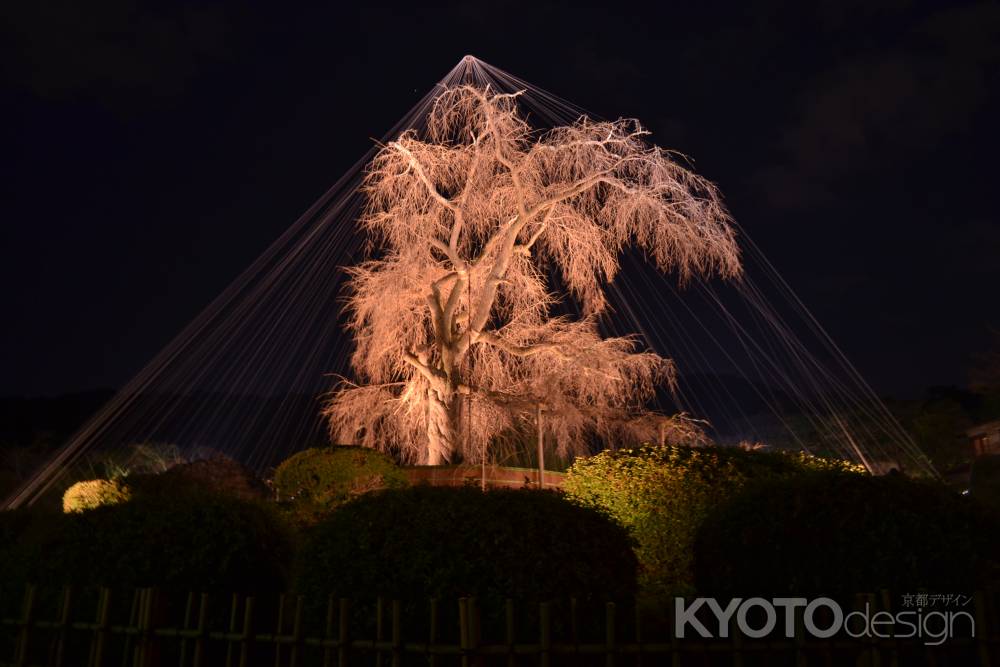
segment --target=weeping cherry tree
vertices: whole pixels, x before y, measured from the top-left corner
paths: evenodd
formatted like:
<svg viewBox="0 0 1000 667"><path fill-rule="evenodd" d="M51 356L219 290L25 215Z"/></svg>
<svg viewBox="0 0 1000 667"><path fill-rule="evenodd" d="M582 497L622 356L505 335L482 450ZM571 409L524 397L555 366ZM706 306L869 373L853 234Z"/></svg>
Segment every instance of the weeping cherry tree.
<svg viewBox="0 0 1000 667"><path fill-rule="evenodd" d="M681 283L694 275L736 277L742 268L731 221L715 187L677 162L671 153L646 142L647 132L635 121L597 122L584 117L570 125L537 132L519 114L516 94L497 94L486 88L460 86L446 89L436 100L423 131L409 130L380 150L368 169L364 186L368 205L359 223L370 239L373 258L351 269L346 304L349 331L356 344L351 362L357 381L341 381L324 408L333 441L355 443L396 453L404 460L432 464L482 460L499 444L532 427L537 408L544 407L546 435L564 454L596 439L630 442L651 437L664 425L645 409L660 387L674 383L671 361L638 346L633 338L601 337L596 318L608 315L605 289L619 270L619 256L629 246L637 247L660 271L676 273ZM569 317L563 299L574 299L582 316Z"/></svg>

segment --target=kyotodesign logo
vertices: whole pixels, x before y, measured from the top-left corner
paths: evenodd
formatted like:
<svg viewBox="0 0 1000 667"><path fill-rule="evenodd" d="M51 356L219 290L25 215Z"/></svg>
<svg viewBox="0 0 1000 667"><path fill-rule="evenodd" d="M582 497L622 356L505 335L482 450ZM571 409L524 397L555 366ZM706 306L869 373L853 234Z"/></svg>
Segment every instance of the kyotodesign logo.
<svg viewBox="0 0 1000 667"><path fill-rule="evenodd" d="M797 619L801 613L801 625L805 633L819 639L830 638L842 632L851 638L898 639L919 639L929 646L940 645L959 632L975 638L975 620L970 612L953 607L966 606L971 599L967 596L939 596L949 601L948 608L931 609L931 604L912 606L913 596L904 596L904 609L897 611L873 610L868 602L863 608L845 612L839 603L828 597L815 598L783 597L768 599L757 597L728 599L724 607L717 598L701 597L689 601L684 598L675 598L674 632L677 638L684 638L692 632L703 638L728 638L733 622L742 635L754 639L766 638L777 632L788 638L795 637Z"/></svg>

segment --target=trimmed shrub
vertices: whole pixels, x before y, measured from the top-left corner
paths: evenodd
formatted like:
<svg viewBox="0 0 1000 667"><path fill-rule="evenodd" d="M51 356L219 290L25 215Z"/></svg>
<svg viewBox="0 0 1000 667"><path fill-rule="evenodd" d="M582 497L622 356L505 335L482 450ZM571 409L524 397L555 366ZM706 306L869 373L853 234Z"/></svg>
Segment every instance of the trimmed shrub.
<svg viewBox="0 0 1000 667"><path fill-rule="evenodd" d="M39 546L54 537L64 517L58 509L41 508L18 508L20 509L0 511L0 576L0 614L4 617L16 617L21 611L20 606L26 582L35 580L31 573L41 554Z"/></svg>
<svg viewBox="0 0 1000 667"><path fill-rule="evenodd" d="M374 490L407 487L409 483L404 471L389 457L377 451L360 447L335 446L306 449L287 459L278 466L273 477L273 486L279 500L291 506L293 513L306 523L312 523L325 513L360 495Z"/></svg>
<svg viewBox="0 0 1000 667"><path fill-rule="evenodd" d="M970 498L962 497L938 483L912 480L898 474L878 477L826 472L756 483L715 510L704 522L695 543L696 582L700 592L719 595L843 595L887 589L897 592L913 592L922 588L934 591L970 591L997 555L997 517Z"/></svg>
<svg viewBox="0 0 1000 667"><path fill-rule="evenodd" d="M176 465L158 474L131 475L128 479L129 486L133 489L134 495L142 497L168 499L178 495L220 495L249 501L263 499L268 496L267 486L252 473L248 468L233 460L223 456L214 457Z"/></svg>
<svg viewBox="0 0 1000 667"><path fill-rule="evenodd" d="M49 521L47 529L34 539L20 541L9 555L19 562L24 579L49 585L69 584L85 586L107 585L122 588L153 586L182 590L255 591L279 590L285 586L292 552L291 537L277 513L266 505L220 496L180 495L166 502L162 499L140 498L119 505L99 507L86 512L62 515Z"/></svg>
<svg viewBox="0 0 1000 667"><path fill-rule="evenodd" d="M313 529L302 551L296 579L298 591L323 598L327 592L342 596L371 599L378 595L409 600L426 600L434 595L448 601L463 596L474 596L493 609L507 596L526 601L572 597L602 601L634 594L636 563L627 532L599 512L575 505L556 492L529 490L494 490L483 492L475 487L417 487L367 494L339 508Z"/></svg>
<svg viewBox="0 0 1000 667"><path fill-rule="evenodd" d="M630 531L637 544L636 551L640 565L639 581L643 594L654 599L693 592L692 553L695 536L702 521L715 505L738 492L750 480L795 476L811 470L828 469L858 471L862 469L847 462L816 458L799 453L712 447L697 448L669 445L606 451L592 457L578 459L569 470L564 485L565 492L578 503L604 511Z"/></svg>
<svg viewBox="0 0 1000 667"><path fill-rule="evenodd" d="M75 483L66 490L62 499L62 506L65 513L81 512L103 506L114 505L127 501L132 496L129 488L119 480L92 479Z"/></svg>

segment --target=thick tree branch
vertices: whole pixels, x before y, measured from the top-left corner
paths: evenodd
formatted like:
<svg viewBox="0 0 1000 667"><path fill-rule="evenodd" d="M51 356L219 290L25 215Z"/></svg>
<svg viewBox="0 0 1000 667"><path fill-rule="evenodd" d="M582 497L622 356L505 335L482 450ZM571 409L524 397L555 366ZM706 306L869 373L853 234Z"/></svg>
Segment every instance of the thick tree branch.
<svg viewBox="0 0 1000 667"><path fill-rule="evenodd" d="M449 246L452 252L457 256L461 232L464 226L464 207L477 171L480 156L479 151L478 137L474 137L473 144L476 149L474 158L461 193L460 193L454 213L454 219L449 241Z"/></svg>
<svg viewBox="0 0 1000 667"><path fill-rule="evenodd" d="M496 124L494 105L490 104L484 94L478 93L480 97L480 101L486 117L489 130L493 137L494 154L497 161L507 169L511 177L515 192L518 211L523 220L529 217L526 213L526 204L524 190L516 164L510 160L504 155L502 147L502 138Z"/></svg>
<svg viewBox="0 0 1000 667"><path fill-rule="evenodd" d="M426 296L426 301L431 312L432 320L435 332L435 336L440 344L445 345L450 344L449 335L445 328L444 315L440 301L440 292L436 286L432 286L432 294Z"/></svg>
<svg viewBox="0 0 1000 667"><path fill-rule="evenodd" d="M614 169L607 169L581 180L558 193L549 197L534 205L527 213L528 217L533 217L543 210L583 192L601 183L613 183L613 179L609 178L608 174L612 173Z"/></svg>
<svg viewBox="0 0 1000 667"><path fill-rule="evenodd" d="M538 343L524 346L512 344L500 337L494 332L485 331L478 334L475 340L484 342L490 344L503 350L509 354L519 357L528 357L533 356L542 352L551 351L555 352L565 358L569 358L560 345L555 343Z"/></svg>
<svg viewBox="0 0 1000 667"><path fill-rule="evenodd" d="M520 244L515 247L515 252L530 256L530 251L535 242L539 239L546 229L548 221L555 207L553 206L547 209L538 227L524 244Z"/></svg>
<svg viewBox="0 0 1000 667"><path fill-rule="evenodd" d="M404 146L399 141L393 141L389 145L408 157L408 163L417 175L419 179L425 186L428 192L436 201L449 210L454 211L456 207L454 203L442 195L428 177L423 167L414 155Z"/></svg>
<svg viewBox="0 0 1000 667"><path fill-rule="evenodd" d="M438 370L421 361L416 355L411 352L404 352L403 359L412 366L434 387L440 387L446 380L446 376Z"/></svg>
<svg viewBox="0 0 1000 667"><path fill-rule="evenodd" d="M467 264L450 245L446 244L438 239L433 237L429 237L428 242L432 247L441 251L448 258L451 263L453 268L456 272L463 273L468 270Z"/></svg>

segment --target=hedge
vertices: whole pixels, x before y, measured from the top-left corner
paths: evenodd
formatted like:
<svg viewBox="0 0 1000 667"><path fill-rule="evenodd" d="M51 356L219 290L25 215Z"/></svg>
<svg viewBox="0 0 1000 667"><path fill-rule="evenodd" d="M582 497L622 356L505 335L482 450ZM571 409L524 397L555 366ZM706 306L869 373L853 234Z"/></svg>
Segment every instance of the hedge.
<svg viewBox="0 0 1000 667"><path fill-rule="evenodd" d="M16 543L5 545L0 556L21 581L84 586L112 586L120 588L151 586L185 590L256 591L280 590L287 585L292 553L292 537L272 507L222 496L181 495L170 500L141 498L117 505L100 507L84 512L46 517L29 540L22 535ZM25 530L17 515L11 515L8 523L22 534Z"/></svg>
<svg viewBox="0 0 1000 667"><path fill-rule="evenodd" d="M636 591L636 561L627 532L601 513L575 505L556 492L533 490L492 490L484 492L475 487L432 487L423 485L401 490L388 490L363 496L339 508L312 530L301 554L296 580L298 590L360 598L387 597L421 601L436 596L444 600L473 595L488 605L510 597L524 601L574 597L602 601L626 597Z"/></svg>
<svg viewBox="0 0 1000 667"><path fill-rule="evenodd" d="M253 472L238 462L223 456L214 457L175 465L163 472L130 475L125 479L134 496L168 502L177 495L214 496L224 496L249 501L266 499L270 494L266 484L255 476Z"/></svg>
<svg viewBox="0 0 1000 667"><path fill-rule="evenodd" d="M604 511L629 530L637 544L636 550L640 565L639 581L644 595L655 598L694 593L693 545L699 526L715 505L738 492L750 480L795 476L811 470L831 469L857 472L862 469L848 462L818 458L791 452L773 452L722 447L694 447L667 445L605 451L591 457L578 459L569 470L563 487L570 498L583 505Z"/></svg>
<svg viewBox="0 0 1000 667"><path fill-rule="evenodd" d="M957 592L970 591L987 576L998 555L998 523L994 514L972 499L958 495L940 483L908 479L898 474L881 477L850 475L830 471L754 484L715 510L702 525L695 544L696 580L699 591L720 595L842 595L886 589L901 593L923 590Z"/></svg>

